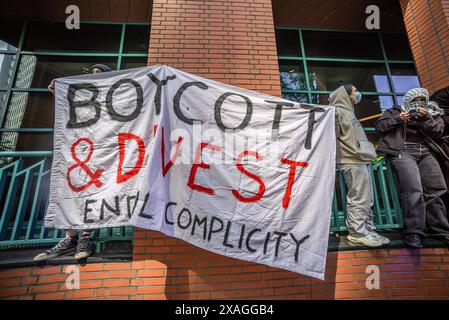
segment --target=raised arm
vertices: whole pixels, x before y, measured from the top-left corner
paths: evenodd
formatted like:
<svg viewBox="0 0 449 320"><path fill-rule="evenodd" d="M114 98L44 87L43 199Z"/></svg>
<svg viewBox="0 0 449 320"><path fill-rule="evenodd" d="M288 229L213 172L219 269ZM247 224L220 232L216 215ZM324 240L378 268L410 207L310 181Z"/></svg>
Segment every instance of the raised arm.
<svg viewBox="0 0 449 320"><path fill-rule="evenodd" d="M394 130L403 125L404 121L408 121L411 117L410 113L408 112L403 112L396 114L393 113L391 109L385 111L383 115L377 120L375 125L376 129L379 133L385 133Z"/></svg>

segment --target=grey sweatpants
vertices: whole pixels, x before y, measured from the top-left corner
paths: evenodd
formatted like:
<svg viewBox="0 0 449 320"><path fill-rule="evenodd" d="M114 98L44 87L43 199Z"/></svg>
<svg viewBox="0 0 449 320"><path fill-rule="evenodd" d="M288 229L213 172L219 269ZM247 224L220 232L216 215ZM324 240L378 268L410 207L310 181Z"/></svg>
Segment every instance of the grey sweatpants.
<svg viewBox="0 0 449 320"><path fill-rule="evenodd" d="M358 237L362 237L367 235L371 232L375 230L374 223L374 216L371 208L373 205L373 187L369 165L356 165L343 164L338 165L338 169L342 172L347 189L346 204L346 225L351 236Z"/></svg>

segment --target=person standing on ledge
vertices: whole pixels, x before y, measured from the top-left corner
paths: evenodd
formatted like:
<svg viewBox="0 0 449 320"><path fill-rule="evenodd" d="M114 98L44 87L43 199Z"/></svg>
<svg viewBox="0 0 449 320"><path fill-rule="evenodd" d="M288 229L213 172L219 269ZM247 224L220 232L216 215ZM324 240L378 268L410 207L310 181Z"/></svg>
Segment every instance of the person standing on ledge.
<svg viewBox="0 0 449 320"><path fill-rule="evenodd" d="M427 89L421 88L415 88L407 92L402 106L395 106L385 111L381 118L376 122L376 129L381 137L378 147L378 151L387 155L399 182L405 229L404 231L405 237L404 241L407 246L414 248L423 248L422 238L429 236L438 238L449 245L449 225L445 206L441 197L447 190L442 171L435 157L431 151L431 147L435 144L434 140L443 136L444 126L441 112L436 111L429 107L429 93Z"/></svg>
<svg viewBox="0 0 449 320"><path fill-rule="evenodd" d="M65 238L53 247L35 256L33 261L43 261L55 258L59 256L75 252L74 259L79 260L84 259L92 255L93 251L92 247L89 242L92 230L83 230L80 238L78 235L78 231L73 229L65 230ZM111 71L111 68L103 64L96 64L89 67L89 72L93 74ZM54 95L55 93L55 79L53 79L48 86L49 91Z"/></svg>
<svg viewBox="0 0 449 320"><path fill-rule="evenodd" d="M357 104L361 101L362 95L353 84L346 84L331 93L329 99L330 105L336 108L337 165L337 167L342 174L347 187L346 208L346 223L349 234L347 238L350 243L361 244L370 247L379 247L390 242L388 238L380 235L375 231L374 220L374 216L371 208L373 205L373 187L370 168L370 163L375 159L377 155L374 147L367 137L362 126L355 116L354 109Z"/></svg>

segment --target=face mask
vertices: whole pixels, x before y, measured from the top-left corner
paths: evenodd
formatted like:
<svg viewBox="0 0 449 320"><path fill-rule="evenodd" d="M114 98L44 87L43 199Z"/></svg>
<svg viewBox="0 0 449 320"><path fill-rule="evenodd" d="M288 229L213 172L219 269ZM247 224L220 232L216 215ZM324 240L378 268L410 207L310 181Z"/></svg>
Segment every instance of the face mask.
<svg viewBox="0 0 449 320"><path fill-rule="evenodd" d="M416 101L412 102L408 105L410 106L409 109L410 110L418 110L420 106L420 102Z"/></svg>
<svg viewBox="0 0 449 320"><path fill-rule="evenodd" d="M362 93L358 91L355 94L354 98L355 104L357 104L361 102L362 98Z"/></svg>
<svg viewBox="0 0 449 320"><path fill-rule="evenodd" d="M410 108L408 109L413 110L418 110L420 108L425 108L427 107L426 102L427 101L414 101L410 103Z"/></svg>
<svg viewBox="0 0 449 320"><path fill-rule="evenodd" d="M427 104L426 101L419 101L420 108L427 108Z"/></svg>

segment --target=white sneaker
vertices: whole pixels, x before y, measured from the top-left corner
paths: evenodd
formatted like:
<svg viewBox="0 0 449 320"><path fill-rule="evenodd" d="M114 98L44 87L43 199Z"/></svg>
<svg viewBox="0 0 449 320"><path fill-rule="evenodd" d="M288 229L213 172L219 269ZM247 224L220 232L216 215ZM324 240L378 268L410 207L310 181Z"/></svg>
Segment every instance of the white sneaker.
<svg viewBox="0 0 449 320"><path fill-rule="evenodd" d="M390 243L390 239L388 239L388 238L381 235L374 231L372 231L371 234L372 235L376 238L380 239L381 240L383 245L386 245Z"/></svg>
<svg viewBox="0 0 449 320"><path fill-rule="evenodd" d="M379 247L383 245L383 244L382 240L376 237L371 234L369 234L369 235L361 237L356 237L349 235L347 237L348 241L352 242L353 243L360 244L364 245L368 247Z"/></svg>

